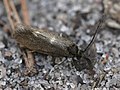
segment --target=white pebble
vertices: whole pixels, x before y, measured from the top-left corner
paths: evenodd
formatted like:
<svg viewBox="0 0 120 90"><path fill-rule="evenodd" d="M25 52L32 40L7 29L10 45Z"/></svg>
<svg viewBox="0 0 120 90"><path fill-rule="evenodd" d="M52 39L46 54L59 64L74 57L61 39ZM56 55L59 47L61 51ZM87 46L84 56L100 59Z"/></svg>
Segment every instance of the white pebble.
<svg viewBox="0 0 120 90"><path fill-rule="evenodd" d="M4 48L5 46L1 41L0 44L0 49Z"/></svg>
<svg viewBox="0 0 120 90"><path fill-rule="evenodd" d="M0 67L0 78L2 78L6 76L6 69L3 65L1 66Z"/></svg>

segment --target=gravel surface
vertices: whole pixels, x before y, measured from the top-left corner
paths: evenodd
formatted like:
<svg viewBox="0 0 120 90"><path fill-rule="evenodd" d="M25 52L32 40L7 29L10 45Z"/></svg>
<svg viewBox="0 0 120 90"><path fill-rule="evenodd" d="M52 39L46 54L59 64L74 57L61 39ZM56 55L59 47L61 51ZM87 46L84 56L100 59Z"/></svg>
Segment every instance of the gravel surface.
<svg viewBox="0 0 120 90"><path fill-rule="evenodd" d="M27 76L23 76L21 73L24 68L24 62L22 58L21 57L21 53L18 46L15 41L14 39L9 36L4 32L2 27L0 27L0 90L120 90L120 52L119 54L120 46L120 37L118 28L111 28L104 25L104 29L103 27L98 34L97 39L95 43L96 45L97 53L94 66L94 74L87 70L87 69L81 71L75 70L77 69L73 66L71 64L72 59L68 58L65 62L52 72L45 78L44 77L47 72L53 68L52 63L52 56L45 56L41 54L37 53L34 54L36 62L37 68L40 72L36 75L31 77ZM95 25L95 24L101 17L102 12L103 8L101 2L103 0L27 0L27 1L31 22L33 26L42 27L47 27L51 30L53 30L57 32L61 32L67 34L79 47L80 45L84 46L85 43L89 43L93 34L94 30L92 29ZM8 22L4 7L1 1L0 2L0 19L6 21L4 22ZM91 50L90 55L91 56L95 54L92 50ZM62 59L58 58L55 60L58 62ZM19 8L19 4L20 3L16 2L17 7ZM66 58L61 58L64 59Z"/></svg>

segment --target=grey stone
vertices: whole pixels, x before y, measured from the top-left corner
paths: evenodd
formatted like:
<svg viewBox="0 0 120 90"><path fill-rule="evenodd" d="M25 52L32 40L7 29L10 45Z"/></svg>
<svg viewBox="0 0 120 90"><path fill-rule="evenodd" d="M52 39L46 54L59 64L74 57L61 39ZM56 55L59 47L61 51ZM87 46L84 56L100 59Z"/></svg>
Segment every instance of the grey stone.
<svg viewBox="0 0 120 90"><path fill-rule="evenodd" d="M2 78L6 76L6 69L2 64L0 67L0 78Z"/></svg>
<svg viewBox="0 0 120 90"><path fill-rule="evenodd" d="M1 41L0 44L0 49L3 49L5 46Z"/></svg>

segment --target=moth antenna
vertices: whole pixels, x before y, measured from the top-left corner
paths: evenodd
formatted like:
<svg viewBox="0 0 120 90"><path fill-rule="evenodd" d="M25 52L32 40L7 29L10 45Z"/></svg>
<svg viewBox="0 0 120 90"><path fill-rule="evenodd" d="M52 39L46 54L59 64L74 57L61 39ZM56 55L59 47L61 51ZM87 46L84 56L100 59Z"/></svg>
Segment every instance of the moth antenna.
<svg viewBox="0 0 120 90"><path fill-rule="evenodd" d="M100 29L100 27L101 27L103 22L105 21L106 15L107 14L103 14L102 17L98 22L98 23L95 28L95 32L92 38L92 39L88 45L84 50L83 53L85 53L93 44L96 38L97 34Z"/></svg>

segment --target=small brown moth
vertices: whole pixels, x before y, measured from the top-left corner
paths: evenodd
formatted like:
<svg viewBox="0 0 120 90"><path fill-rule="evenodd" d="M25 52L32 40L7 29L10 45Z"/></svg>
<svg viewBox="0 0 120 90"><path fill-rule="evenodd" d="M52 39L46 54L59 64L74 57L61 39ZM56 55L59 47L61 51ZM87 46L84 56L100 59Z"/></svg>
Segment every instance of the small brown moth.
<svg viewBox="0 0 120 90"><path fill-rule="evenodd" d="M21 24L16 25L16 29L13 33L13 36L17 41L19 43L25 47L29 49L34 52L37 52L53 56L58 57L69 57L74 58L72 57L77 57L77 59L84 58L86 58L85 55L84 55L88 48L92 45L95 40L95 39L97 32L100 28L102 21L103 23L104 18L102 18L101 20L100 18L99 24L96 26L95 33L91 41L88 46L87 46L85 50L81 50L77 48L79 47L69 39L56 32L51 31L42 29L34 28L33 27ZM89 61L88 59L87 61Z"/></svg>

